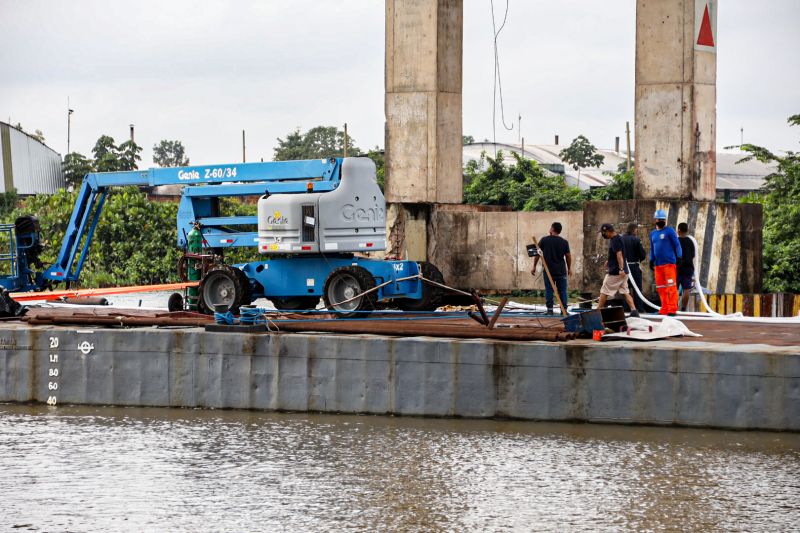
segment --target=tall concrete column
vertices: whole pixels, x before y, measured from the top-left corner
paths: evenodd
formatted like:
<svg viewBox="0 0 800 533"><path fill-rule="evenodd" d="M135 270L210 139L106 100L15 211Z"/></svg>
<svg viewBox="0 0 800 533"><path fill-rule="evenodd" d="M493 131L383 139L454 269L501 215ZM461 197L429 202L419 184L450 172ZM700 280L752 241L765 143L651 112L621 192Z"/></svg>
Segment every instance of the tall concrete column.
<svg viewBox="0 0 800 533"><path fill-rule="evenodd" d="M636 21L636 75L635 142L636 164L635 193L638 199L714 200L716 191L716 92L717 0L637 0Z"/></svg>
<svg viewBox="0 0 800 533"><path fill-rule="evenodd" d="M390 249L387 254L424 261L426 247L427 207L417 204L462 203L462 60L463 0L386 0L385 98L386 136L385 196L390 205L387 219Z"/></svg>

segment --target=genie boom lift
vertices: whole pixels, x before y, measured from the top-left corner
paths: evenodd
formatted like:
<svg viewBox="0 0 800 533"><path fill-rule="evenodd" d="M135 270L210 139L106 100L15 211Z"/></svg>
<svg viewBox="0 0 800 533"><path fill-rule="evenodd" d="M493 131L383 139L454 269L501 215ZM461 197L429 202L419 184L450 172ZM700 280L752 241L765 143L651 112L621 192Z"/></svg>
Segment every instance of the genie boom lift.
<svg viewBox="0 0 800 533"><path fill-rule="evenodd" d="M12 264L11 275L0 276L0 284L9 290L42 290L62 281L67 284L77 281L83 266L108 193L111 187L138 186L183 185L177 218L177 246L186 249L191 231L201 231L203 265L199 288L199 308L206 313L225 306L233 312L259 298L270 299L278 309L295 310L315 308L321 297L327 307L342 316L361 316L363 312L387 304L404 310L433 310L441 303L442 291L437 285L423 282L420 276L443 285L442 275L432 263L375 259L358 254L386 250L385 199L376 182L374 162L367 158L334 158L313 160L231 164L87 174L82 183L56 263L40 273L30 267L38 264L39 226L34 216L17 220L16 243L6 260ZM258 196L258 216L225 216L220 213L220 198ZM265 260L233 265L224 264L224 251L228 248L256 248ZM13 244L13 224L0 230L7 231ZM187 254L191 259L202 256Z"/></svg>

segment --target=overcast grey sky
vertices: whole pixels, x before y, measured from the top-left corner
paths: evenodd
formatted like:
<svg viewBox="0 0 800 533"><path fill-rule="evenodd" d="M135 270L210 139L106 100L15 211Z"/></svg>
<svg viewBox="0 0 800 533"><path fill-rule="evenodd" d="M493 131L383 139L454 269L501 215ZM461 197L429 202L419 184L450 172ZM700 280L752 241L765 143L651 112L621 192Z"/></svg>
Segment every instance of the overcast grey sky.
<svg viewBox="0 0 800 533"><path fill-rule="evenodd" d="M241 129L247 129L248 160L271 159L276 140L294 128L347 124L359 147L383 146L384 0L203 1L171 0L104 1L96 0L0 0L0 121L20 122L27 131L42 129L49 145L63 154L66 150L66 97L74 110L71 149L88 155L97 137L105 132L120 141L128 137L128 124L136 124L136 141L144 147L142 168L151 166L151 146L161 139L180 139L194 163L233 162L241 159ZM624 138L624 122L633 121L635 0L510 0L509 20L498 41L507 123L522 115L522 134L528 144L551 143L555 132L565 142L582 133L600 147L612 147L615 135ZM789 129L785 118L800 111L800 0L720 0L718 24L718 147L739 143L739 127L744 127L745 140L778 149L797 149L800 132ZM480 140L492 137L492 36L490 0L465 0L463 114L464 132ZM517 142L518 130L505 131L498 121L497 141ZM498 18L502 16L503 0L494 0Z"/></svg>

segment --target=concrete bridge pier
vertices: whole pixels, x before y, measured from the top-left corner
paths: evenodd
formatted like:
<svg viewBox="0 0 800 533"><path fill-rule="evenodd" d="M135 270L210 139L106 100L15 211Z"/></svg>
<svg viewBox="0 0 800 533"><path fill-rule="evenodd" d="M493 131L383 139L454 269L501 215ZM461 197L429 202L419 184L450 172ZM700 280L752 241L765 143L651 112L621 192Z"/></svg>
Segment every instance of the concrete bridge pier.
<svg viewBox="0 0 800 533"><path fill-rule="evenodd" d="M635 197L643 199L670 199L714 201L716 192L716 100L717 0L637 0L636 8L635 135L636 164Z"/></svg>
<svg viewBox="0 0 800 533"><path fill-rule="evenodd" d="M461 0L386 0L385 96L386 132L386 170L385 195L389 205L387 211L388 249L386 255L418 260L426 260L428 219L432 204L462 203L462 58L463 4Z"/></svg>

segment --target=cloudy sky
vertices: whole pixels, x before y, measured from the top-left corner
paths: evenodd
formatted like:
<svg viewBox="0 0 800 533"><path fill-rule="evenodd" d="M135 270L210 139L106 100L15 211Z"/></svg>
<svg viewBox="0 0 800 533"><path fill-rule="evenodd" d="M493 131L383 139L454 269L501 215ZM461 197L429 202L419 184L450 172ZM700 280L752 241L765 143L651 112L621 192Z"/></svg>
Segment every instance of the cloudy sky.
<svg viewBox="0 0 800 533"><path fill-rule="evenodd" d="M383 146L384 0L201 1L0 0L0 120L43 131L48 145L65 154L67 97L74 111L71 149L88 154L98 136L104 133L124 141L130 124L136 124L136 141L145 147L142 167L150 166L152 145L161 139L180 139L194 163L234 162L241 159L241 130L247 130L248 160L271 159L275 140L295 128L347 124L359 147ZM527 144L551 143L555 132L567 141L582 133L599 146L612 148L615 135L624 138L624 121L633 121L635 0L572 0L566 1L510 0L508 22L498 41L507 125L522 117L521 133ZM786 117L800 112L800 0L721 0L718 21L718 148L738 143L742 126L745 140L779 149L798 149L799 133L786 126ZM492 138L493 58L490 0L465 0L463 130L477 139ZM497 119L497 141L518 142L519 130L506 131ZM495 0L496 17L502 18L503 0Z"/></svg>

